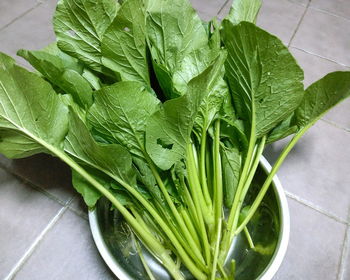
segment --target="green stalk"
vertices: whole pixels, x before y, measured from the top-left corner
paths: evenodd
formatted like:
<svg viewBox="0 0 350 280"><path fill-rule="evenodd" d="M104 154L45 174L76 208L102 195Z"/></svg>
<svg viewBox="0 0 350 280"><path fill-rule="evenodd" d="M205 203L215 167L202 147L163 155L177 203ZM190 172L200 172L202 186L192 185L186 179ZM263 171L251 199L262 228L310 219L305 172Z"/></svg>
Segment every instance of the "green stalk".
<svg viewBox="0 0 350 280"><path fill-rule="evenodd" d="M168 252L158 240L153 237L154 236L143 229L143 228L125 207L115 198L113 194L104 187L89 174L79 165L69 157L65 153L58 149L44 142L39 139L35 139L40 143L68 165L77 172L88 182L93 186L104 196L110 201L123 216L128 223L135 231L140 237L146 245L159 258L172 276L176 279L184 279L184 278L180 271L176 269L176 265L173 261ZM190 266L189 270L194 273L201 279L206 280L205 276L202 271L197 268L195 264L193 264L191 260L187 259L185 262L189 264Z"/></svg>
<svg viewBox="0 0 350 280"><path fill-rule="evenodd" d="M211 280L215 280L216 278L217 267L219 254L220 243L221 235L222 223L222 219L219 219L219 221L217 225L217 236L215 245L215 249L214 253L212 269L211 274Z"/></svg>
<svg viewBox="0 0 350 280"><path fill-rule="evenodd" d="M219 269L221 275L223 279L224 280L229 280L229 279L225 271L223 266L219 263L217 265Z"/></svg>
<svg viewBox="0 0 350 280"><path fill-rule="evenodd" d="M251 249L254 249L255 247L254 243L248 230L247 227L244 227L244 232L247 239L249 245Z"/></svg>
<svg viewBox="0 0 350 280"><path fill-rule="evenodd" d="M139 243L136 239L137 238L133 237L136 247L138 254L143 265L150 280L156 280L152 272L147 263L147 262L144 257L143 254L141 247Z"/></svg>
<svg viewBox="0 0 350 280"><path fill-rule="evenodd" d="M251 130L249 144L246 158L237 188L233 204L231 208L228 220L226 229L224 233L223 238L220 255L220 263L224 263L226 257L226 253L228 252L230 245L231 236L233 235L233 229L234 225L237 221L237 210L239 206L239 202L241 194L243 190L244 184L247 178L249 170L253 156L254 151L256 142L255 119L255 114L253 108L252 117Z"/></svg>
<svg viewBox="0 0 350 280"><path fill-rule="evenodd" d="M263 152L265 146L266 140L266 136L263 136L260 142L255 149L254 158L250 165L249 174L245 182L241 192L239 198L237 209L235 213L235 217L234 222L231 229L231 235L229 241L230 245L234 237L232 233L234 233L237 227L238 221L239 221L239 217L245 198L249 190L251 184L254 178L254 176L259 165L261 156ZM228 253L226 253L225 258L227 254Z"/></svg>
<svg viewBox="0 0 350 280"><path fill-rule="evenodd" d="M211 167L212 167L212 161L211 156L212 152L208 145L206 145L206 151L205 156L206 156L205 160L206 170L207 182L208 188L210 195L213 195L214 191L213 182L213 175L212 173L213 171Z"/></svg>
<svg viewBox="0 0 350 280"><path fill-rule="evenodd" d="M188 180L190 190L194 203L199 223L199 228L206 261L207 265L211 263L211 258L210 247L204 221L206 217L207 220L209 218L205 215L211 215L206 208L206 206L202 192L196 174L195 164L193 159L192 148L192 144L189 144L187 148L187 158Z"/></svg>
<svg viewBox="0 0 350 280"><path fill-rule="evenodd" d="M203 125L202 136L201 134L200 153L200 162L199 166L200 174L200 180L205 200L208 206L211 207L212 203L212 201L209 192L206 175L206 142L207 136L206 123L207 121L205 120Z"/></svg>
<svg viewBox="0 0 350 280"><path fill-rule="evenodd" d="M188 175L189 179L191 179L192 184L190 184L190 188L192 189L192 196L194 196L198 197L198 203L199 201L201 211L205 221L208 226L208 227L212 227L214 222L214 218L212 214L212 208L207 205L203 194L199 178L197 172L197 168L195 162L196 162L193 150L192 144L188 144L187 155L187 161Z"/></svg>
<svg viewBox="0 0 350 280"><path fill-rule="evenodd" d="M214 192L214 213L216 225L216 229L219 222L220 224L221 222L223 207L223 194L222 171L221 161L220 150L220 120L217 120L215 123L214 149L214 187L215 185Z"/></svg>
<svg viewBox="0 0 350 280"><path fill-rule="evenodd" d="M155 166L149 157L147 155L146 159L157 182L175 218L175 219L184 235L184 236L188 243L185 247L187 251L190 255L194 254L195 258L194 259L198 261L201 266L205 265L205 262L199 248L193 238L185 224L182 218L176 208L163 182Z"/></svg>
<svg viewBox="0 0 350 280"><path fill-rule="evenodd" d="M196 230L190 217L185 209L180 209L180 213L182 216L185 222L185 223L194 239L196 243L199 248L201 247L200 241Z"/></svg>
<svg viewBox="0 0 350 280"><path fill-rule="evenodd" d="M25 134L44 147L53 154L55 155L83 177L88 182L93 186L115 206L129 224L151 250L162 262L164 266L175 279L184 279L183 276L176 267L176 265L162 244L146 231L143 230L143 228L131 214L114 196L114 195L96 180L79 165L73 160L63 151L45 142L28 131L24 131ZM192 261L182 249L182 257L185 264L191 272L196 278L206 280L206 276ZM179 248L181 252L182 247Z"/></svg>
<svg viewBox="0 0 350 280"><path fill-rule="evenodd" d="M234 234L236 235L240 233L249 222L257 210L261 203L274 177L287 156L292 149L299 140L304 134L314 123L315 122L313 122L296 133L292 139L289 143L284 149L277 160L268 176L263 185L254 202L249 210L247 215L244 220L239 226L235 232Z"/></svg>
<svg viewBox="0 0 350 280"><path fill-rule="evenodd" d="M200 226L199 218L197 214L197 210L195 204L187 187L185 182L182 182L182 184L184 188L185 200L189 210L189 212L191 216L193 222L196 226L197 230Z"/></svg>

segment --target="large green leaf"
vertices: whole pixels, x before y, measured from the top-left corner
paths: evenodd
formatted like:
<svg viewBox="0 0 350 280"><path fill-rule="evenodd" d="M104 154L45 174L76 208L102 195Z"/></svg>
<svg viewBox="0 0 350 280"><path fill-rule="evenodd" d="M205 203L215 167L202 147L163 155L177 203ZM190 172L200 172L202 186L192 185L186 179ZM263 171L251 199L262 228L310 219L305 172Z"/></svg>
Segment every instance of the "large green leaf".
<svg viewBox="0 0 350 280"><path fill-rule="evenodd" d="M295 126L294 119L294 111L293 114L284 120L272 130L269 134L267 139L267 143L271 143L277 141L297 132L298 128L296 124Z"/></svg>
<svg viewBox="0 0 350 280"><path fill-rule="evenodd" d="M57 5L56 11L53 22L54 24L54 28L58 41L58 47L62 50L70 55L79 59L92 69L99 72L103 71L101 60L101 43L104 32L109 26L116 15L119 5L116 0L101 0L97 1L93 0L60 0Z"/></svg>
<svg viewBox="0 0 350 280"><path fill-rule="evenodd" d="M255 129L257 137L261 137L266 134L283 120L290 116L300 103L304 93L302 81L303 79L303 72L297 64L293 57L279 39L257 27L251 23L245 22L235 25L226 20L223 23L222 37L228 52L228 58L225 65L227 78L231 89L235 107L240 118L251 123L254 116L256 121Z"/></svg>
<svg viewBox="0 0 350 280"><path fill-rule="evenodd" d="M241 154L237 148L233 147L234 148L224 148L221 150L222 166L223 185L224 189L224 203L229 209L232 205L238 184L241 170Z"/></svg>
<svg viewBox="0 0 350 280"><path fill-rule="evenodd" d="M124 147L116 144L100 144L95 141L84 123L76 114L71 111L70 113L69 130L65 143L65 151L76 159L84 164L99 170L112 177L120 178L131 185L135 185L136 175L132 169L132 162L130 154Z"/></svg>
<svg viewBox="0 0 350 280"><path fill-rule="evenodd" d="M327 111L346 98L350 96L350 72L334 72L327 75L318 81L314 83L307 88L303 99L300 105L296 111L295 121L296 125L300 128L306 127L308 125L313 123L323 116Z"/></svg>
<svg viewBox="0 0 350 280"><path fill-rule="evenodd" d="M207 46L200 49L195 50L182 58L178 63L172 78L173 80L173 84L177 91L181 93L186 93L188 84L190 80L197 76L205 70L214 60L218 55L218 51L211 51Z"/></svg>
<svg viewBox="0 0 350 280"><path fill-rule="evenodd" d="M71 94L75 102L80 106L84 108L89 108L92 104L92 89L90 83L75 70L74 69L66 68L66 61L60 57L43 51L33 51L21 50L17 53L24 58L36 69L46 78L54 85L60 88L65 93ZM78 66L71 65L75 68Z"/></svg>
<svg viewBox="0 0 350 280"><path fill-rule="evenodd" d="M166 78L170 80L179 62L187 55L196 50L208 45L208 37L205 29L199 17L196 12L191 6L188 0L149 0L148 13L146 28L148 39L149 47L151 51L154 67L158 80ZM179 95L173 95L173 89L168 87L162 87L168 97L175 97ZM161 85L171 85L171 81L164 82L160 81ZM163 72L168 72L166 76Z"/></svg>
<svg viewBox="0 0 350 280"><path fill-rule="evenodd" d="M109 68L120 76L121 80L133 80L140 81L148 85L150 82L146 50L145 23L146 25L145 12L145 8L142 0L127 0L122 5L116 17L113 22L104 34L101 47L103 56L102 61L105 66Z"/></svg>
<svg viewBox="0 0 350 280"><path fill-rule="evenodd" d="M232 22L232 23L237 24L243 21L249 22L256 23L256 19L262 3L261 0L234 0L228 16L226 18Z"/></svg>
<svg viewBox="0 0 350 280"><path fill-rule="evenodd" d="M14 64L14 60L7 56L0 53L0 140L0 152L10 158L19 158L28 156L42 152L48 152L44 145L60 148L68 128L68 111L67 106L63 103L49 84L37 75L30 72Z"/></svg>
<svg viewBox="0 0 350 280"><path fill-rule="evenodd" d="M144 141L146 123L148 119L159 107L159 100L147 89L143 83L139 82L127 81L129 82L120 82L108 87L103 88L95 93L95 103L90 109L88 115L88 120L93 129L94 133L100 136L111 143L118 143L126 147L133 154L144 158L145 147Z"/></svg>
<svg viewBox="0 0 350 280"><path fill-rule="evenodd" d="M220 76L225 56L221 54L217 58L206 70L189 82L187 93L178 98L166 101L161 109L151 116L147 124L146 135L146 149L149 154L158 167L164 170L170 169L173 165L184 157L186 153L186 147L190 140L190 135L203 98L209 93L216 84Z"/></svg>
<svg viewBox="0 0 350 280"><path fill-rule="evenodd" d="M72 184L76 191L81 194L84 200L85 204L89 207L94 207L97 202L102 196L102 194L94 187L90 184L77 172L73 170L72 171ZM90 169L88 174L92 175L92 173ZM94 176L94 177L97 181L97 177Z"/></svg>

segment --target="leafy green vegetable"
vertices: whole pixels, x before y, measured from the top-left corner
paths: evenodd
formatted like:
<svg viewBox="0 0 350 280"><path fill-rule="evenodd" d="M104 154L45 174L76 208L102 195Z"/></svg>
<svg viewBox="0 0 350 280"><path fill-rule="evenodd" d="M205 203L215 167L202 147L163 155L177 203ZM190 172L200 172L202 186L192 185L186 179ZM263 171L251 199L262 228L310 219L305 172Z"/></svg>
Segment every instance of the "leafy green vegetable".
<svg viewBox="0 0 350 280"><path fill-rule="evenodd" d="M72 56L77 58L95 71L102 72L101 51L101 46L102 36L113 20L119 7L118 1L112 0L102 0L98 1L90 0L60 0L57 5L56 11L53 22L58 41L58 47L63 51Z"/></svg>
<svg viewBox="0 0 350 280"><path fill-rule="evenodd" d="M293 57L279 39L262 30L251 23L243 22L235 26L228 21L223 21L223 40L228 52L228 58L226 64L226 72L236 107L238 116L242 119L248 121L253 125L255 124L256 134L258 138L266 134L280 122L290 115L296 108L300 102L303 96L303 73Z"/></svg>
<svg viewBox="0 0 350 280"><path fill-rule="evenodd" d="M126 147L131 153L141 157L145 157L145 130L147 121L153 113L159 109L159 101L142 83L137 82L128 81L117 83L109 87L105 87L95 93L95 102L89 111L88 116L88 120L94 130L94 133L99 135L110 143L117 143Z"/></svg>
<svg viewBox="0 0 350 280"><path fill-rule="evenodd" d="M67 115L68 109L63 103L52 89L50 85L35 74L29 72L14 64L14 60L4 54L0 54L0 121L0 152L10 158L18 158L25 157L42 152L50 153L46 146L62 147L64 139L68 129L68 119Z"/></svg>
<svg viewBox="0 0 350 280"><path fill-rule="evenodd" d="M121 80L138 81L143 82L148 85L150 84L146 47L145 27L145 10L143 0L130 0L123 3L116 17L104 34L101 45L103 58L102 59L102 63L107 67L116 72L116 74L120 76Z"/></svg>
<svg viewBox="0 0 350 280"><path fill-rule="evenodd" d="M227 19L231 21L233 24L237 24L243 21L254 23L256 23L256 18L257 20L258 13L262 4L261 0L234 0L228 16L227 15Z"/></svg>
<svg viewBox="0 0 350 280"><path fill-rule="evenodd" d="M152 115L147 125L146 136L146 148L153 161L162 169L166 170L170 168L178 161L185 157L187 146L190 142L190 138L195 118L200 107L201 102L205 96L212 88L218 78L222 67L224 56L220 54L214 62L202 73L188 83L187 93L180 97L164 103L163 108Z"/></svg>
<svg viewBox="0 0 350 280"><path fill-rule="evenodd" d="M288 154L305 132L331 108L350 95L350 72L337 72L327 75L303 91L303 72L285 46L274 36L255 26L256 18L261 5L261 0L235 0L229 15L220 25L215 18L209 22L202 22L187 0L125 0L120 2L113 0L59 0L54 19L54 27L58 41L39 51L20 50L18 54L26 59L39 73L32 73L16 65L12 58L0 53L0 153L10 158L20 158L43 152L58 157L72 169L72 184L90 208L102 197L109 199L112 209L120 212L136 236L163 265L174 279L184 280L183 265L198 280L228 279L224 267L226 258L234 238L243 230L251 248L263 254L273 252L275 244L264 246L252 239L247 226L253 217L258 220L261 215L255 215L275 175ZM276 141L289 135L293 135L257 193L250 192L266 144ZM236 260L229 260L232 266L229 278L235 278Z"/></svg>

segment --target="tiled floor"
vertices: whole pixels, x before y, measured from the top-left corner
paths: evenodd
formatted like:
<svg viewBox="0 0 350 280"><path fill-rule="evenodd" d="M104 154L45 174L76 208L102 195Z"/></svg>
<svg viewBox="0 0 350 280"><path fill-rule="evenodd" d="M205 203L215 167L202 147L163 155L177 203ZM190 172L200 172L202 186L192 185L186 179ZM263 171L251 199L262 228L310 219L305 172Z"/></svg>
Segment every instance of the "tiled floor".
<svg viewBox="0 0 350 280"><path fill-rule="evenodd" d="M0 156L0 279L27 279L31 280L48 279L93 279L114 279L99 256L93 244L87 221L86 209L70 186L68 169L58 161L48 156L39 155L28 159L11 161ZM292 224L290 245L285 261L274 279L287 280L350 280L350 109L350 99L327 114L300 142L280 170L279 176L286 189L289 200ZM258 24L282 39L305 70L305 84L308 85L330 71L343 70L350 70L350 0L263 0L264 3L259 17ZM0 51L15 55L17 49L22 48L34 49L43 47L54 39L50 21L57 0L0 0ZM222 20L232 1L218 0L193 0L193 4L205 20L217 15ZM281 141L267 148L265 154L272 163L285 142Z"/></svg>

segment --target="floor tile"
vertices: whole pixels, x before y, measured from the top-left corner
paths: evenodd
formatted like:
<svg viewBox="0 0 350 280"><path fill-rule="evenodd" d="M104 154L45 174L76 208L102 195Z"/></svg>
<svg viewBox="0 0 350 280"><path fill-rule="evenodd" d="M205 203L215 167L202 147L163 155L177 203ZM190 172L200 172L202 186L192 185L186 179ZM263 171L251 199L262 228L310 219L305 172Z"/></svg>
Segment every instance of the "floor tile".
<svg viewBox="0 0 350 280"><path fill-rule="evenodd" d="M57 280L61 279L70 280L80 279L89 280L99 280L116 279L111 273L108 268L104 263L97 250L91 235L89 226L87 221L68 210L47 234L29 259L15 277L15 280L25 280L29 279L42 280Z"/></svg>
<svg viewBox="0 0 350 280"><path fill-rule="evenodd" d="M217 15L222 6L224 5L226 0L190 0L190 1L195 9L197 10L199 14L202 19L208 21Z"/></svg>
<svg viewBox="0 0 350 280"><path fill-rule="evenodd" d="M65 203L71 199L76 193L72 186L70 169L62 162L58 159L44 154L40 154L24 159L10 160L1 155L0 156L0 166L3 166L12 173L28 181L32 184L42 189L57 198L63 203Z"/></svg>
<svg viewBox="0 0 350 280"><path fill-rule="evenodd" d="M14 0L10 1L0 1L0 29L25 13L40 3L38 0Z"/></svg>
<svg viewBox="0 0 350 280"><path fill-rule="evenodd" d="M318 10L308 9L308 10L291 44L291 45L309 52L329 59L342 64L350 66L350 57L349 53L350 39L350 21Z"/></svg>
<svg viewBox="0 0 350 280"><path fill-rule="evenodd" d="M346 247L346 252L345 259L343 265L344 265L343 270L344 268L343 274L343 278L340 280L346 280L350 279L350 227L348 227L348 233L347 231L348 237Z"/></svg>
<svg viewBox="0 0 350 280"><path fill-rule="evenodd" d="M287 0L264 0L258 17L257 24L260 27L277 36L287 45L292 37L295 30L305 10L305 7L298 5ZM227 4L218 17L222 20L229 11L231 4Z"/></svg>
<svg viewBox="0 0 350 280"><path fill-rule="evenodd" d="M310 7L319 9L341 16L350 19L350 5L349 0L312 0L310 6Z"/></svg>
<svg viewBox="0 0 350 280"><path fill-rule="evenodd" d="M0 33L0 51L4 52L14 57L16 56L16 51L22 48L32 50L34 50L42 48L53 42L55 39L54 33L52 27L52 19L56 4L56 0L48 0L27 14L4 29ZM16 57L17 60L26 65L25 60L19 57Z"/></svg>
<svg viewBox="0 0 350 280"><path fill-rule="evenodd" d="M301 5L306 6L308 5L309 1L310 0L287 0L290 2Z"/></svg>
<svg viewBox="0 0 350 280"><path fill-rule="evenodd" d="M41 193L22 183L11 175L7 174L2 170L0 170L0 252L0 280L4 278L29 248L36 238L44 229L49 222L58 212L61 208L61 205L49 199Z"/></svg>
<svg viewBox="0 0 350 280"><path fill-rule="evenodd" d="M342 252L342 246L346 230L346 226L331 219L310 208L300 204L293 200L289 200L289 205L291 213L291 234L290 241L286 257L274 280L299 280L303 279L312 280L318 280L323 279L332 280L336 280Z"/></svg>
<svg viewBox="0 0 350 280"><path fill-rule="evenodd" d="M297 49L291 48L290 50L297 60L300 65L304 70L305 74L305 85L307 86L321 78L327 74L334 71L350 71L350 67L345 67L331 61L318 57ZM350 99L347 99L340 104L329 112L322 118L334 123L339 126L350 130Z"/></svg>
<svg viewBox="0 0 350 280"><path fill-rule="evenodd" d="M293 48L289 48L291 52L296 59L298 63L304 71L305 77L304 83L306 87L321 78L327 74L331 72L338 71L350 71L350 68L338 64L329 60L321 58L311 54L304 51Z"/></svg>
<svg viewBox="0 0 350 280"><path fill-rule="evenodd" d="M291 152L286 159L278 173L279 178L286 190L320 207L324 210L346 221L348 211L350 204L350 160L350 133L338 128L323 121L320 121L305 134ZM265 151L265 155L272 163L280 153L287 140L283 140L268 146Z"/></svg>

